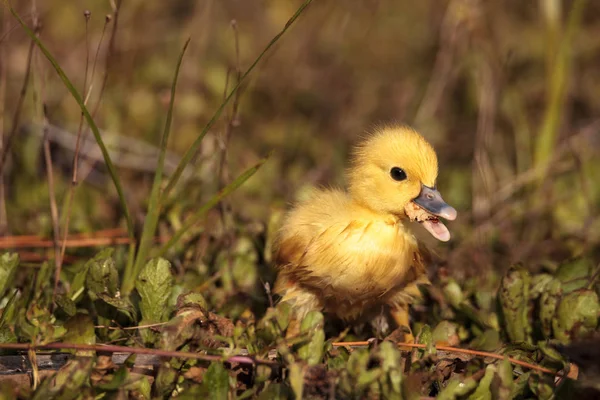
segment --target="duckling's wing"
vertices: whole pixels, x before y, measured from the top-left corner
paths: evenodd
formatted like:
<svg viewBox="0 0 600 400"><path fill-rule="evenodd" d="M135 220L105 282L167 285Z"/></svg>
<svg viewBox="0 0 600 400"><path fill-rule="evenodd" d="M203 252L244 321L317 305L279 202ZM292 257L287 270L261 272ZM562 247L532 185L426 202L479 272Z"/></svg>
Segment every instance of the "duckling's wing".
<svg viewBox="0 0 600 400"><path fill-rule="evenodd" d="M336 201L335 196L322 196L320 200L298 208L291 213L279 236L276 246L275 260L281 276L291 285L299 283L319 292L324 298L347 299L351 301L383 295L417 280L421 280L425 272L423 260L417 259L418 246L414 237L404 231L402 225L394 222L375 219L370 215L362 215L345 202Z"/></svg>

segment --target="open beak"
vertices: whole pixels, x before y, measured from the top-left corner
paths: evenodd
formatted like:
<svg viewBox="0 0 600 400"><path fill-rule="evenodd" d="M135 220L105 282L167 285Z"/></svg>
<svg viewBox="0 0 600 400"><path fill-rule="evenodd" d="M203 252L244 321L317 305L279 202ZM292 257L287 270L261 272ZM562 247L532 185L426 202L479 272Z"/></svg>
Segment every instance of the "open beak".
<svg viewBox="0 0 600 400"><path fill-rule="evenodd" d="M444 224L439 221L438 216L447 220L454 220L457 216L457 211L445 202L437 190L424 185L423 184L420 194L412 201L428 213L432 214L432 218L422 222L423 226L435 237L441 241L448 241L450 238L450 233Z"/></svg>

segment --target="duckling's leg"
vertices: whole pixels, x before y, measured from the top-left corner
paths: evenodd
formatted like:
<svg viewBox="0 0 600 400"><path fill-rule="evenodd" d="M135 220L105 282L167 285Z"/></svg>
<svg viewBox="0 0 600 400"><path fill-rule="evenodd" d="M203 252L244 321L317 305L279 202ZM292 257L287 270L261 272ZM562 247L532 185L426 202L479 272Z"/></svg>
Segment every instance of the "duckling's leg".
<svg viewBox="0 0 600 400"><path fill-rule="evenodd" d="M409 312L408 305L397 305L399 306L392 307L390 312L393 318L398 325L399 329L404 329L404 343L414 343L414 337L411 328L410 329ZM402 350L409 350L407 348Z"/></svg>

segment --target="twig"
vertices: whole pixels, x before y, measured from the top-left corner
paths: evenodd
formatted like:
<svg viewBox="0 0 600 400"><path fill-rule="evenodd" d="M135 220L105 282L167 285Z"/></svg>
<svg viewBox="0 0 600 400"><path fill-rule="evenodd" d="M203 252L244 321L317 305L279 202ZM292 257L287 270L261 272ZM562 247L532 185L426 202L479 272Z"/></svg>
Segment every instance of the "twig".
<svg viewBox="0 0 600 400"><path fill-rule="evenodd" d="M60 274L60 266L62 262L60 254L60 240L59 223L58 210L56 202L56 196L54 180L52 157L51 157L49 141L48 141L46 136L43 143L44 156L46 167L49 195L50 209L53 231L52 245L54 248L55 272L55 285L53 295L53 299L56 292L56 288Z"/></svg>
<svg viewBox="0 0 600 400"><path fill-rule="evenodd" d="M100 50L103 42L108 24L111 22L112 18L110 15L106 15L100 39L96 48L90 79L90 85L86 93L84 88L83 96L86 104L91 96L97 63L98 62ZM104 89L105 85L103 83L96 106L91 118L95 118L96 116ZM93 168L94 162L92 162L87 164L88 168L84 176L89 175ZM84 145L88 138L91 130L89 128L84 135ZM104 82L107 78L107 70L105 70ZM109 48L107 59L110 55L111 49ZM116 32L113 28L112 35L116 34ZM108 68L108 61L105 67ZM87 63L86 65L86 74L87 72ZM84 158L88 159L84 154ZM74 167L77 168L78 164ZM78 135L78 141L79 139L79 133Z"/></svg>
<svg viewBox="0 0 600 400"><path fill-rule="evenodd" d="M102 96L106 87L108 81L110 64L112 60L114 53L116 34L118 26L119 12L122 4L122 0L117 0L117 1L113 8L112 18L109 16L106 17L106 25L112 20L114 20L109 41L108 47L108 51L106 56L105 63L104 74L98 98L96 105L91 115L94 119L101 103Z"/></svg>
<svg viewBox="0 0 600 400"><path fill-rule="evenodd" d="M83 238L98 238L117 237L124 236L128 233L121 228L116 228L112 229L108 229L87 233L77 233L69 235L68 239ZM12 243L28 243L34 241L44 240L45 238L39 235L20 235L16 236L10 236L0 237L0 242L4 241L8 241Z"/></svg>
<svg viewBox="0 0 600 400"><path fill-rule="evenodd" d="M4 135L5 113L7 80L8 70L6 60L8 51L6 51L7 45L1 45L2 40L0 37L0 154L4 153ZM6 207L6 195L4 183L4 175L0 169L0 236L8 234L8 225ZM3 12L2 15L2 39L8 32L7 26L8 20L7 13Z"/></svg>
<svg viewBox="0 0 600 400"><path fill-rule="evenodd" d="M57 350L80 350L85 351L108 352L114 353L119 352L133 354L146 354L164 357L168 357L186 359L195 359L205 361L225 362L256 365L264 365L272 367L281 367L279 362L261 359L250 356L223 356L203 354L187 352L162 350L158 349L140 348L112 345L92 345L69 343L53 343L36 345L27 343L0 343L0 349L7 349L29 351L34 351L46 349Z"/></svg>
<svg viewBox="0 0 600 400"><path fill-rule="evenodd" d="M132 239L128 237L111 237L105 238L99 237L101 238L83 238L67 240L65 245L68 247L91 247L113 245L122 245L131 243ZM30 241L12 241L12 237L8 237L4 238L0 238L0 248L42 248L53 247L55 243L51 240L45 239L34 239ZM159 243L166 243L170 238L156 237L155 241Z"/></svg>
<svg viewBox="0 0 600 400"><path fill-rule="evenodd" d="M18 129L22 108L30 79L33 57L35 46L35 42L31 39L28 52L24 78L20 93L16 103L15 110L12 121L11 129L5 139L3 144L2 151L0 154L0 176L2 176L6 159L14 138ZM35 15L33 20L34 24L33 29L35 34L38 34L40 28L39 21Z"/></svg>
<svg viewBox="0 0 600 400"><path fill-rule="evenodd" d="M34 252L22 251L18 251L19 257L21 263L34 263L39 264L32 267L40 267L39 263L46 261L53 256L52 252L46 255L39 254ZM80 257L66 255L63 261L65 263L73 263L80 259Z"/></svg>
<svg viewBox="0 0 600 400"><path fill-rule="evenodd" d="M224 137L222 144L222 153L219 168L218 176L220 189L224 187L226 182L230 180L227 165L227 152L228 146L233 129L238 125L238 110L241 90L237 90L234 97L231 116L227 124ZM236 79L236 84L239 86L241 82L242 73L240 65L239 36L237 28L237 22L232 19L231 24L234 33L236 66L235 65ZM224 96L224 102L227 97L227 83L226 86Z"/></svg>
<svg viewBox="0 0 600 400"><path fill-rule="evenodd" d="M313 0L305 0L287 22L283 28L278 34L274 36L264 49L245 72L241 76L239 82L232 90L216 111L186 152L172 176L169 180L163 192L163 197L166 199L176 185L184 170L194 156L201 143L203 138L217 121L230 100L234 97L235 93L239 90L242 83L254 69L262 59L269 51L290 28L310 4Z"/></svg>
<svg viewBox="0 0 600 400"><path fill-rule="evenodd" d="M466 354L483 357L492 358L500 360L508 359L508 361L514 364L530 369L558 376L562 376L563 374L540 366L522 361L511 357L507 357L499 354L475 350L458 348L449 346L437 345L433 346L436 350L449 352ZM371 343L368 341L356 341L354 342L335 342L331 344L336 347L366 347ZM420 348L424 349L428 347L426 344L406 343L396 343L402 347Z"/></svg>
<svg viewBox="0 0 600 400"><path fill-rule="evenodd" d="M78 167L82 132L84 121L84 114L80 112L80 118L73 160L71 184L69 188L69 192L67 198L67 205L65 211L62 245L58 253L59 255L56 259L53 294L52 298L53 304L55 299L58 288L62 266L62 262L66 251L66 244L69 230L70 220L75 189L78 183ZM83 103L87 105L87 97L86 95L89 65L89 37L88 28L90 16L90 11L84 11L86 39L86 59L82 94L84 97Z"/></svg>
<svg viewBox="0 0 600 400"><path fill-rule="evenodd" d="M102 329L100 328L111 330L134 330L147 329L149 328L163 326L167 324L168 323L165 322L161 323L156 323L144 325L128 327L120 327L107 326L103 325L95 326L96 329Z"/></svg>

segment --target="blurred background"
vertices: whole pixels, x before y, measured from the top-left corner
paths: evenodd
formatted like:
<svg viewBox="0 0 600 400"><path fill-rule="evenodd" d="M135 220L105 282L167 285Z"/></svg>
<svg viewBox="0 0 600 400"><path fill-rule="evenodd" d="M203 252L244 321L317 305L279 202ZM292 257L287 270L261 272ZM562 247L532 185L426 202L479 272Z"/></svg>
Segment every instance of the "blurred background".
<svg viewBox="0 0 600 400"><path fill-rule="evenodd" d="M597 265L600 257L600 95L600 2L584 1L376 0L319 0L312 3L245 80L239 94L208 133L187 171L176 200L166 205L159 227L161 237L171 236L189 215L222 187L271 151L271 156L258 172L211 213L170 256L181 275L213 276L222 254L242 254L248 267L234 277L240 287L269 280L269 237L283 211L311 186L343 186L347 155L353 143L379 124L397 122L412 125L434 144L440 160L439 188L445 199L459 211L459 218L448 225L454 237L447 245L434 241L417 225L414 232L440 255L439 268L457 277L486 276L486 271L503 270L518 260L533 270L552 269L568 258L585 255ZM167 176L222 103L225 95L299 7L302 1L264 0L90 1L12 1L27 24L35 30L80 92L86 92L88 105L109 146L137 224L142 224L169 102L169 91L179 54L187 38L192 38L180 72L166 171ZM0 128L3 132L0 225L1 235L36 235L50 239L53 230L48 176L44 155L44 137L48 138L58 216L64 218L80 115L79 108L46 59L36 50L10 13L3 7L0 46ZM84 127L78 178L71 214L71 234L126 227L117 197L93 138ZM70 263L94 253L95 249L67 248ZM22 250L32 260L49 258L48 249Z"/></svg>

